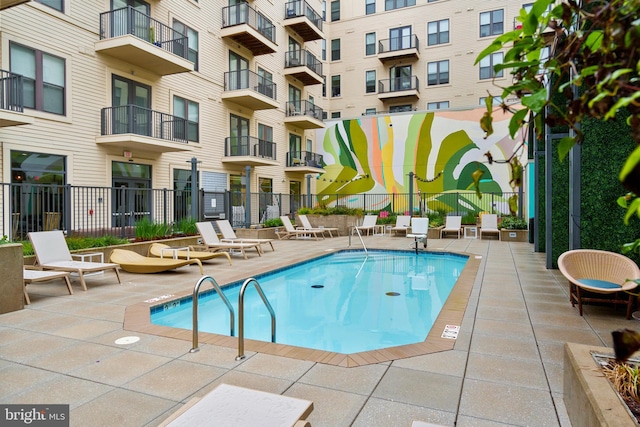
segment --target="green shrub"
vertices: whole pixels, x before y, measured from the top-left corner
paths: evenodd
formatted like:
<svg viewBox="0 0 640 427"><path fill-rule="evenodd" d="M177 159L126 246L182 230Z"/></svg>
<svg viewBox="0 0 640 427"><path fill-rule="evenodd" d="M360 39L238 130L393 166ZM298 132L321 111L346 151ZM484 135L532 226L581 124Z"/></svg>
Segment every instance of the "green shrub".
<svg viewBox="0 0 640 427"><path fill-rule="evenodd" d="M331 207L323 208L319 207L314 209L306 208L300 208L297 213L300 214L310 214L327 216L330 215L345 215L364 216L364 211L360 208L336 207Z"/></svg>
<svg viewBox="0 0 640 427"><path fill-rule="evenodd" d="M265 228L272 227L279 227L283 226L282 220L279 218L273 218L264 221L263 225Z"/></svg>
<svg viewBox="0 0 640 427"><path fill-rule="evenodd" d="M196 224L196 220L189 217L184 217L177 221L176 221L173 227L173 233L175 234L194 235L198 234Z"/></svg>
<svg viewBox="0 0 640 427"><path fill-rule="evenodd" d="M503 216L499 228L503 229L516 230L523 230L528 228L528 224L524 219L514 216Z"/></svg>
<svg viewBox="0 0 640 427"><path fill-rule="evenodd" d="M135 235L137 240L153 240L159 238L163 238L167 236L172 234L172 229L171 225L160 223L155 223L151 222L148 218L144 218L135 222Z"/></svg>

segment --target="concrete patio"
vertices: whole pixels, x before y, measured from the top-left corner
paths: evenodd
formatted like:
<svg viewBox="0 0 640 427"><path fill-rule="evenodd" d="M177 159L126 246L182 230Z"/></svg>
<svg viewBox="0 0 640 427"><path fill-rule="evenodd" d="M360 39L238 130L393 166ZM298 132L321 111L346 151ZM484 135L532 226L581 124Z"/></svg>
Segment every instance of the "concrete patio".
<svg viewBox="0 0 640 427"><path fill-rule="evenodd" d="M122 273L123 285L118 285L111 273L87 278L88 289L85 293L73 279L74 295L69 295L63 282L29 286L32 304L18 312L0 315L0 403L71 404L71 426L156 426L194 396L203 396L221 382L311 400L315 407L308 419L312 426L410 426L414 419L442 426L570 426L563 401L563 344L569 342L611 347L610 332L617 328L638 326L635 320L626 321L622 308L586 306L584 318L569 303L566 283L558 271L544 268L544 254L534 252L531 244L472 239L429 240L429 250L442 250L482 255L481 261L454 350L352 368L346 368L250 351L245 360L235 362L236 348L201 343L199 353L189 353L192 342L123 330L125 308L145 300L192 289L200 275L196 267L183 267L175 272L150 275ZM261 258L252 253L248 261L235 256L231 267L222 258L205 265L205 273L214 276L219 283L226 283L292 262L324 254L328 248L348 248L348 236L317 241L275 241L276 252L266 251ZM364 237L368 248L408 249L410 239L385 235ZM116 339L133 335L141 337L135 344L117 345ZM354 238L353 247L361 246Z"/></svg>

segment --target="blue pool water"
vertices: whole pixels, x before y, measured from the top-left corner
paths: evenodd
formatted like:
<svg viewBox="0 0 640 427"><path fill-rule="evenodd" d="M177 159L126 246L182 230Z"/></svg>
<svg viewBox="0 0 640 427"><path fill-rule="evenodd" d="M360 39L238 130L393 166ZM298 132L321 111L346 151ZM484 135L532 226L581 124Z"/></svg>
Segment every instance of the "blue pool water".
<svg viewBox="0 0 640 427"><path fill-rule="evenodd" d="M424 341L469 257L445 253L418 253L407 251L369 251L368 257L361 251L342 251L256 277L276 314L278 343L342 353L354 353ZM271 336L271 323L269 314L253 285L245 291L245 338L270 342ZM199 298L199 330L229 336L229 311L214 291L205 291ZM182 299L151 308L151 323L186 329L192 329L192 297ZM222 288L238 316L237 303L241 282ZM203 288L209 288L205 281Z"/></svg>

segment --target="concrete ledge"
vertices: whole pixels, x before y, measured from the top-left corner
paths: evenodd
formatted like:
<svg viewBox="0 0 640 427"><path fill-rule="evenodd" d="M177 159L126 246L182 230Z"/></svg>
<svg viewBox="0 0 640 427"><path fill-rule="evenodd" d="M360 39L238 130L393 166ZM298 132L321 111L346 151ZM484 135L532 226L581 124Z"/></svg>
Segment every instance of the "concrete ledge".
<svg viewBox="0 0 640 427"><path fill-rule="evenodd" d="M607 355L613 355L613 349L604 347L596 347L572 343L565 343L564 362L564 401L572 426L609 426L613 427L634 426L638 425L629 412L626 406L603 373L597 363L592 356L592 353Z"/></svg>

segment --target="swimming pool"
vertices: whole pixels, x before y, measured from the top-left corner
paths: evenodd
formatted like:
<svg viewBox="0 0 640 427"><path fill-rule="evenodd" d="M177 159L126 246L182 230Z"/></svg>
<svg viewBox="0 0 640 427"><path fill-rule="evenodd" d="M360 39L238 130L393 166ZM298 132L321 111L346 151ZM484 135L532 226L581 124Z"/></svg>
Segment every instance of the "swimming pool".
<svg viewBox="0 0 640 427"><path fill-rule="evenodd" d="M445 253L369 250L368 257L361 251L341 251L256 277L277 314L277 343L340 353L355 353L420 342L424 341L468 259L465 255ZM229 335L229 312L214 291L202 291L200 298L199 331ZM245 338L270 342L270 316L254 288L249 287L245 295ZM191 297L174 300L151 308L151 323L186 329L192 328L192 312ZM237 316L237 297L242 281L224 288L225 294L233 304Z"/></svg>

